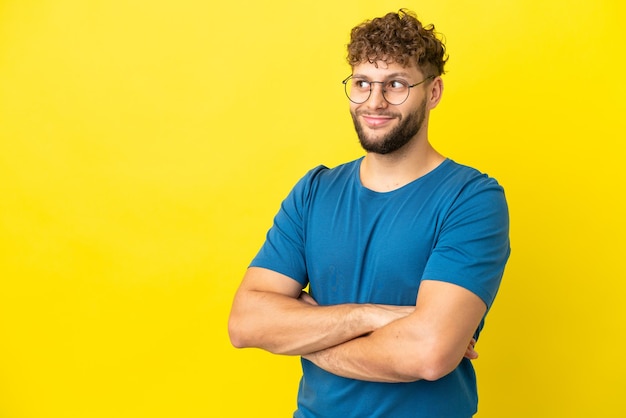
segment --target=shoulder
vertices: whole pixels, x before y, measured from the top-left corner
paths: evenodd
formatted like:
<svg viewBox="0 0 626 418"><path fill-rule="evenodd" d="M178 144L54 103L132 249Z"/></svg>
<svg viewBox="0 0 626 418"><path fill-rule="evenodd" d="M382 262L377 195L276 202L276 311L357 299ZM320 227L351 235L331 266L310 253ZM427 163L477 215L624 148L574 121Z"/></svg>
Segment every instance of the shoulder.
<svg viewBox="0 0 626 418"><path fill-rule="evenodd" d="M332 181L338 179L344 179L349 177L357 171L359 170L360 165L362 158L344 163L333 168L329 168L323 165L318 166L308 172L306 177L316 178L321 181Z"/></svg>
<svg viewBox="0 0 626 418"><path fill-rule="evenodd" d="M457 204L466 200L476 200L488 202L493 199L500 199L504 200L504 188L500 185L496 179L472 167L460 164L452 160L448 159L436 171L436 175L434 180L437 190L448 195L449 202L453 204Z"/></svg>
<svg viewBox="0 0 626 418"><path fill-rule="evenodd" d="M508 209L504 189L495 178L474 168L457 163L451 160L446 160L445 164L437 174L436 189L446 206L444 219L449 220L469 217L475 221L479 219L489 220L504 223L508 223Z"/></svg>
<svg viewBox="0 0 626 418"><path fill-rule="evenodd" d="M492 188L503 190L495 178L491 177L487 174L482 172L475 168L461 164L449 159L442 164L442 168L440 176L441 180L457 186L457 188L464 189L469 188L473 189Z"/></svg>
<svg viewBox="0 0 626 418"><path fill-rule="evenodd" d="M304 197L305 199L316 193L319 188L328 188L338 184L343 184L353 178L356 169L357 173L360 165L360 159L331 168L324 165L320 165L308 171L298 182L294 188L294 192Z"/></svg>

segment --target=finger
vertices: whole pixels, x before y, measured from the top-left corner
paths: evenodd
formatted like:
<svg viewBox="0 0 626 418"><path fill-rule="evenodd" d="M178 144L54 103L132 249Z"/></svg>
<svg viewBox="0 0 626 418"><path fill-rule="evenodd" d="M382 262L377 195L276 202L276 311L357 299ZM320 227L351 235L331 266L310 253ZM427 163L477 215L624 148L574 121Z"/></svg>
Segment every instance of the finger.
<svg viewBox="0 0 626 418"><path fill-rule="evenodd" d="M479 354L478 353L471 344L467 347L464 358L465 357L471 360L478 358Z"/></svg>
<svg viewBox="0 0 626 418"><path fill-rule="evenodd" d="M299 297L300 300L305 303L316 306L318 305L317 303L312 296L310 296L307 292L303 291L302 291Z"/></svg>
<svg viewBox="0 0 626 418"><path fill-rule="evenodd" d="M479 356L477 352L475 351L470 351L468 350L465 355L464 357L470 359L470 360L474 360L478 358Z"/></svg>

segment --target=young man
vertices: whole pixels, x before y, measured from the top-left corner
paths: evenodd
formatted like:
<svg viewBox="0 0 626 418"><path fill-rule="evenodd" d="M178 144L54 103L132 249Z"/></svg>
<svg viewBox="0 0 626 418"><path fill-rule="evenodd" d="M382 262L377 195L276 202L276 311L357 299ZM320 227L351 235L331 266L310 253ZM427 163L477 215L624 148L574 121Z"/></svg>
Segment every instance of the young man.
<svg viewBox="0 0 626 418"><path fill-rule="evenodd" d="M494 179L442 156L428 143L428 117L442 97L445 48L431 26L425 28L411 12L401 10L353 28L347 56L353 73L343 82L350 102L350 113L366 156L335 168L317 167L300 180L283 203L265 243L247 271L234 300L228 328L235 347L258 347L274 353L302 356L303 372L295 417L471 417L477 410L476 380L471 361L477 354L472 348L496 294L509 253L508 212L503 190Z"/></svg>

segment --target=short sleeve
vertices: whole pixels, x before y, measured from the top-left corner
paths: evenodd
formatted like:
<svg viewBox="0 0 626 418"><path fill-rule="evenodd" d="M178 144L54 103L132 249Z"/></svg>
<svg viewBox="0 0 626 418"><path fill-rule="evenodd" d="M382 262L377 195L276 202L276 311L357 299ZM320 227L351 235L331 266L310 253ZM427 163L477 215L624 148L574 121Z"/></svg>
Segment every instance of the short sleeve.
<svg viewBox="0 0 626 418"><path fill-rule="evenodd" d="M311 198L316 177L321 171L327 168L323 166L318 166L301 178L281 204L279 211L275 217L273 224L267 234L265 242L251 263L249 267L263 267L283 274L299 282L304 287L308 284L308 278L305 257L305 223L307 208Z"/></svg>
<svg viewBox="0 0 626 418"><path fill-rule="evenodd" d="M508 207L502 187L492 178L483 175L474 179L461 190L445 217L439 234L423 275L423 279L449 282L465 288L479 296L489 309L493 302L498 291L506 263L510 254Z"/></svg>

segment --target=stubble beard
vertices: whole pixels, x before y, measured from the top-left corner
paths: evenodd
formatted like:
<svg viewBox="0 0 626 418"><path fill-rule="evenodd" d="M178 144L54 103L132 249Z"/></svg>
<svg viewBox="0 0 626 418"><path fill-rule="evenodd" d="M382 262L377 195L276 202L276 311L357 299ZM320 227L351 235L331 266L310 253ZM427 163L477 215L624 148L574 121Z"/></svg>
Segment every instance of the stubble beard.
<svg viewBox="0 0 626 418"><path fill-rule="evenodd" d="M351 110L351 114L356 132L362 147L367 153L388 154L397 151L403 147L412 140L421 128L425 119L426 103L425 99L418 108L414 112L409 114L404 119L401 114L391 113L386 113L382 115L393 116L399 118L399 124L385 135L378 137L373 135L368 136L358 119L358 115L366 112L355 113Z"/></svg>

